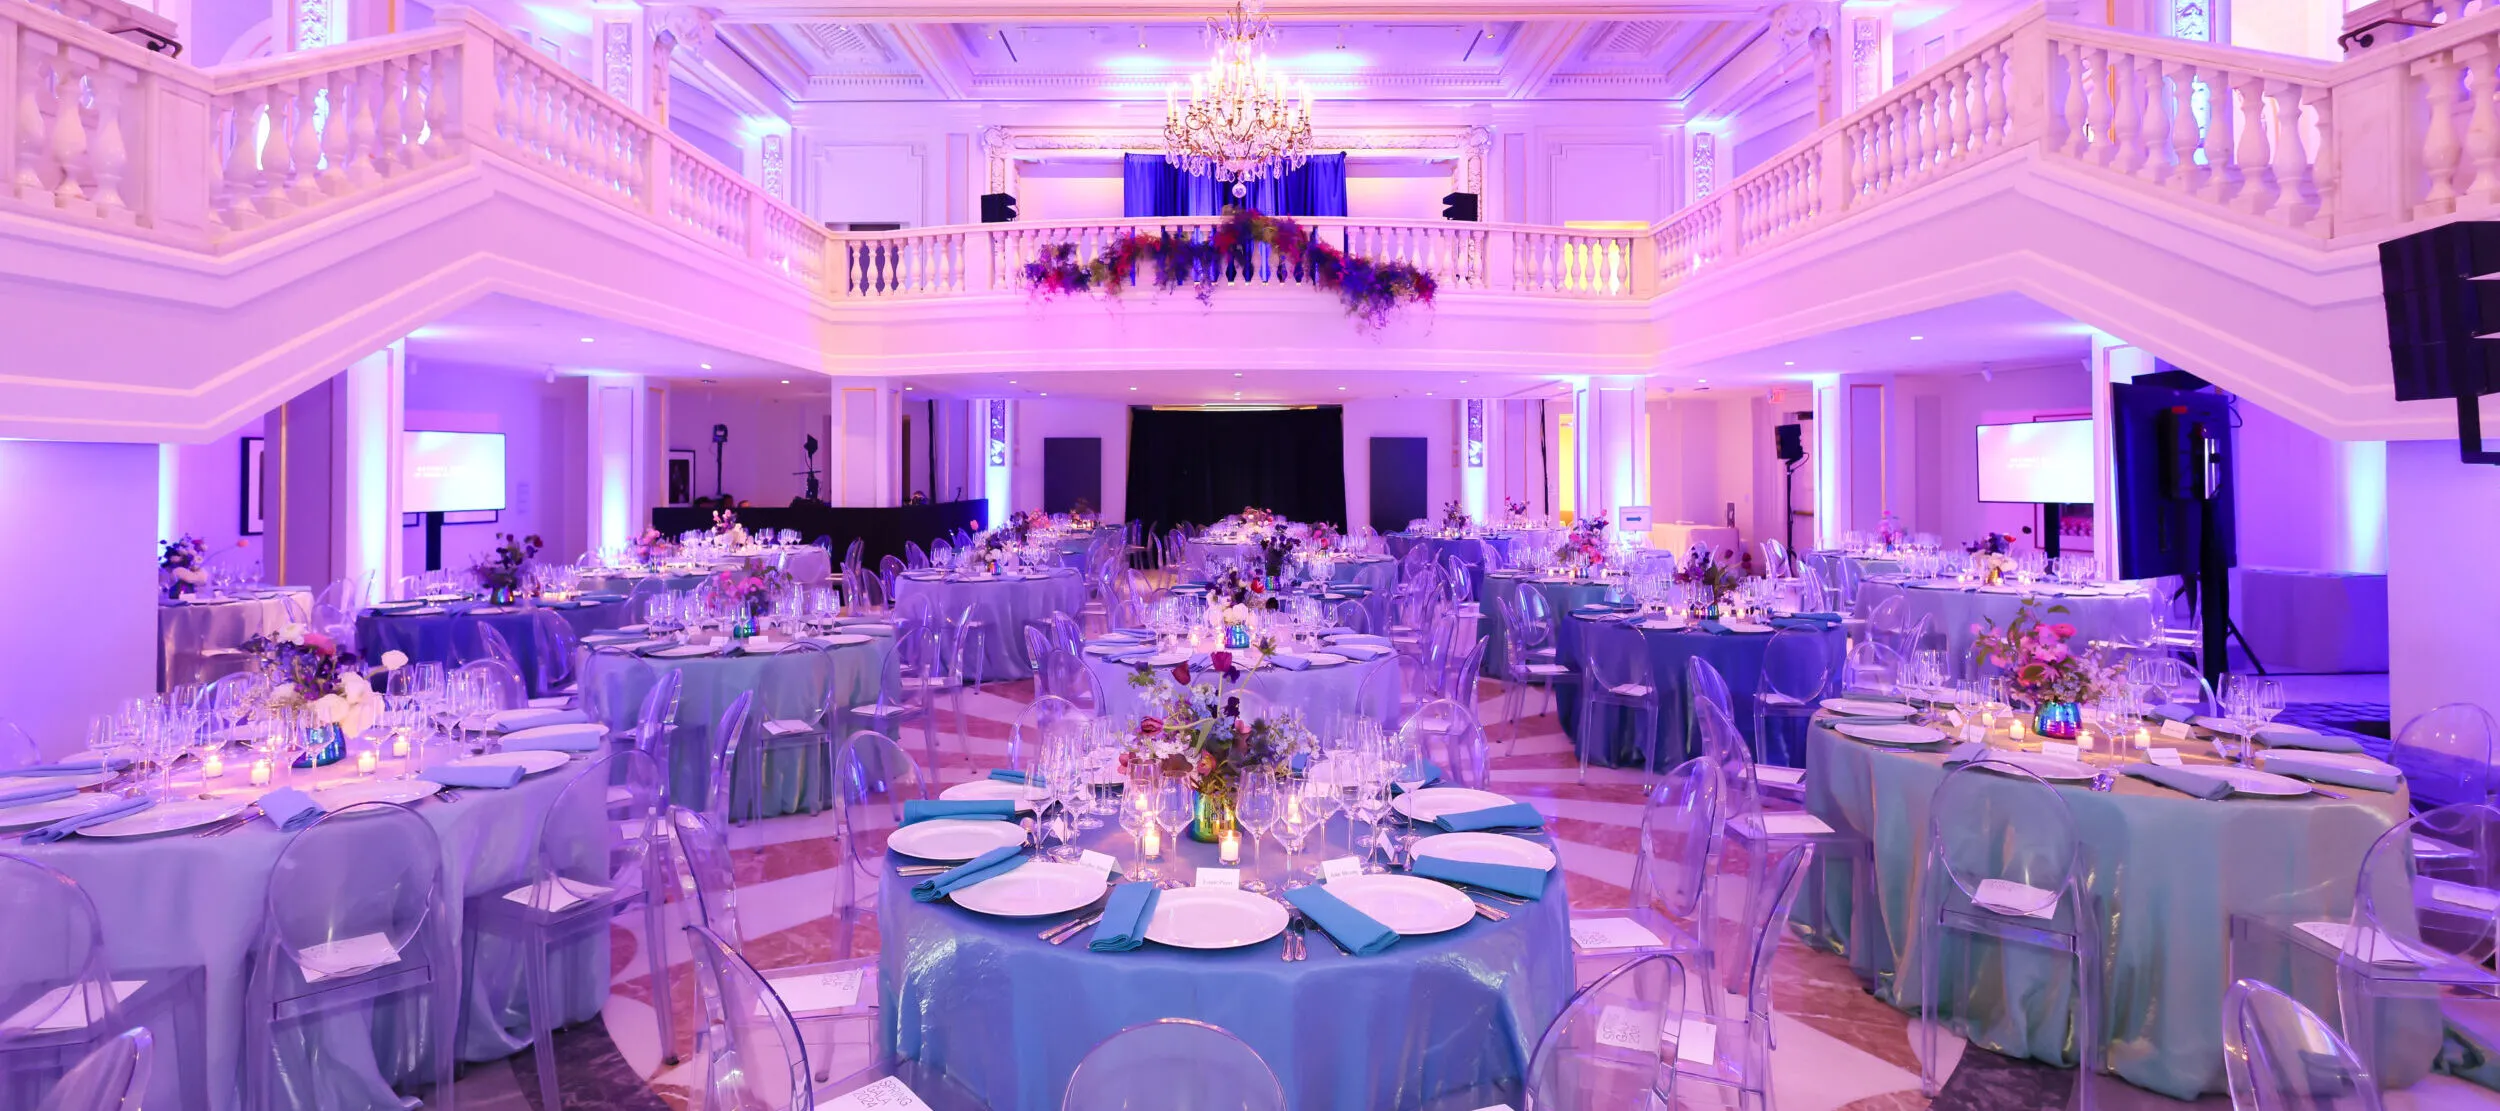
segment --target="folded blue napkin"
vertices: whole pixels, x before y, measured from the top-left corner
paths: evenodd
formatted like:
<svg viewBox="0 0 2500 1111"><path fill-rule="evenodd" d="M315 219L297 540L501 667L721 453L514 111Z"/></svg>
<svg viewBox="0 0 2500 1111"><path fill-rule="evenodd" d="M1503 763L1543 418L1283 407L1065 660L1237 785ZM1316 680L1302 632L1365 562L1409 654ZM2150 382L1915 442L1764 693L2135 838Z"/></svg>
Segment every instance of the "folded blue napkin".
<svg viewBox="0 0 2500 1111"><path fill-rule="evenodd" d="M1284 670L1298 672L1308 669L1312 662L1304 656L1280 653L1275 653L1265 657L1269 663Z"/></svg>
<svg viewBox="0 0 2500 1111"><path fill-rule="evenodd" d="M598 752L605 744L606 728L598 723L584 722L571 724L544 725L507 734L501 739L501 747L507 751L539 750L578 753Z"/></svg>
<svg viewBox="0 0 2500 1111"><path fill-rule="evenodd" d="M126 757L115 757L108 759L91 759L32 765L9 769L0 769L0 778L92 775L101 772L119 772L128 768L132 762Z"/></svg>
<svg viewBox="0 0 2500 1111"><path fill-rule="evenodd" d="M1171 593L1182 594L1203 594L1208 590L1207 585L1200 583L1181 583L1170 588Z"/></svg>
<svg viewBox="0 0 2500 1111"><path fill-rule="evenodd" d="M1337 634L1331 642L1337 645L1371 645L1385 647L1391 646L1392 642L1388 637L1372 634L1352 633L1354 634Z"/></svg>
<svg viewBox="0 0 2500 1111"><path fill-rule="evenodd" d="M2257 731L2257 739L2272 748L2344 753L2360 753L2365 751L2359 743L2347 736L2293 730L2272 726L2262 726Z"/></svg>
<svg viewBox="0 0 2500 1111"><path fill-rule="evenodd" d="M1404 793L1405 788L1400 783L1420 779L1422 784L1416 789L1431 786L1439 782L1443 776L1441 769L1436 764L1429 760L1418 758L1413 764L1409 764L1393 777L1392 794ZM1415 774L1408 774L1410 770Z"/></svg>
<svg viewBox="0 0 2500 1111"><path fill-rule="evenodd" d="M1335 645L1331 648L1338 654L1347 656L1351 659L1368 661L1392 654L1392 649L1385 645L1356 643Z"/></svg>
<svg viewBox="0 0 2500 1111"><path fill-rule="evenodd" d="M78 793L75 787L65 784L39 784L0 791L0 807L10 807L51 801L56 799L69 797Z"/></svg>
<svg viewBox="0 0 2500 1111"><path fill-rule="evenodd" d="M1729 634L1731 630L1724 624L1714 619L1704 618L1696 622L1696 627L1705 632L1721 635Z"/></svg>
<svg viewBox="0 0 2500 1111"><path fill-rule="evenodd" d="M908 825L927 820L952 818L980 820L1012 820L1016 807L1013 800L909 800L904 803L903 824Z"/></svg>
<svg viewBox="0 0 2500 1111"><path fill-rule="evenodd" d="M523 768L514 764L474 764L446 763L428 767L419 773L419 778L457 788L503 789L517 785L524 776Z"/></svg>
<svg viewBox="0 0 2500 1111"><path fill-rule="evenodd" d="M1574 607L1571 612L1576 615L1591 616L1616 612L1612 606L1604 603L1591 603Z"/></svg>
<svg viewBox="0 0 2500 1111"><path fill-rule="evenodd" d="M511 732L545 726L586 723L590 721L589 715L578 709L564 708L522 707L495 712L488 717L492 725L498 731Z"/></svg>
<svg viewBox="0 0 2500 1111"><path fill-rule="evenodd" d="M55 842L85 828L131 815L146 810L154 805L154 800L142 797L121 800L101 806L82 814L31 830L21 836L25 843L41 844Z"/></svg>
<svg viewBox="0 0 2500 1111"><path fill-rule="evenodd" d="M2394 768L2358 767L2305 757L2296 752L2278 752L2267 755L2261 764L2265 770L2316 782L2391 793L2401 785L2401 775Z"/></svg>
<svg viewBox="0 0 2500 1111"><path fill-rule="evenodd" d="M1287 890L1284 898L1357 956L1373 955L1395 944L1400 936L1368 915L1349 905L1319 884Z"/></svg>
<svg viewBox="0 0 2500 1111"><path fill-rule="evenodd" d="M1342 626L1335 626L1319 630L1314 635L1321 637L1361 635L1354 628Z"/></svg>
<svg viewBox="0 0 2500 1111"><path fill-rule="evenodd" d="M1844 621L1842 614L1830 612L1799 612L1785 616L1796 619L1807 620L1828 624L1835 624Z"/></svg>
<svg viewBox="0 0 2500 1111"><path fill-rule="evenodd" d="M1138 638L1150 638L1155 635L1152 630L1140 628L1131 628L1123 627L1112 630L1118 634Z"/></svg>
<svg viewBox="0 0 2500 1111"><path fill-rule="evenodd" d="M1150 882L1130 882L1114 886L1107 900L1100 920L1088 944L1090 950L1098 952L1126 952L1142 947L1159 893L1157 885Z"/></svg>
<svg viewBox="0 0 2500 1111"><path fill-rule="evenodd" d="M2167 720L2185 722L2199 714L2192 708L2172 703L2155 706L2151 711L2153 715Z"/></svg>
<svg viewBox="0 0 2500 1111"><path fill-rule="evenodd" d="M2124 774L2148 780L2206 800L2220 799L2230 794L2234 788L2228 780L2181 767L2146 764L2131 764L2124 769Z"/></svg>
<svg viewBox="0 0 2500 1111"><path fill-rule="evenodd" d="M586 602L620 602L626 599L626 595L608 592L597 592L581 595L580 600Z"/></svg>
<svg viewBox="0 0 2500 1111"><path fill-rule="evenodd" d="M1416 857L1409 871L1414 875L1487 889L1529 899L1541 898L1547 881L1547 871L1522 866L1455 860L1430 856Z"/></svg>
<svg viewBox="0 0 2500 1111"><path fill-rule="evenodd" d="M1775 629L1799 629L1811 631L1826 631L1838 622L1829 622L1815 618L1802 616L1774 618L1770 623Z"/></svg>
<svg viewBox="0 0 2500 1111"><path fill-rule="evenodd" d="M1373 591L1370 586L1358 583L1331 584L1330 592L1358 598L1366 597Z"/></svg>
<svg viewBox="0 0 2500 1111"><path fill-rule="evenodd" d="M1144 647L1135 650L1111 653L1103 658L1111 662L1120 663L1135 663L1150 659L1158 653L1151 647Z"/></svg>
<svg viewBox="0 0 2500 1111"><path fill-rule="evenodd" d="M933 902L957 890L1012 871L1029 859L1022 845L993 849L966 863L917 883L910 892L916 902Z"/></svg>
<svg viewBox="0 0 2500 1111"><path fill-rule="evenodd" d="M1024 784L1028 782L1027 772L1013 769L992 769L987 774L987 779L1020 784Z"/></svg>
<svg viewBox="0 0 2500 1111"><path fill-rule="evenodd" d="M1445 814L1433 820L1440 828L1453 832L1486 831L1508 829L1542 829L1544 823L1542 815L1527 803L1514 802L1507 804L1470 811Z"/></svg>
<svg viewBox="0 0 2500 1111"><path fill-rule="evenodd" d="M287 832L299 831L320 819L326 812L310 796L292 788L281 787L264 794L258 801L259 810L272 824Z"/></svg>
<svg viewBox="0 0 2500 1111"><path fill-rule="evenodd" d="M1984 741L1971 741L1958 744L1946 754L1943 762L1947 765L1972 762L1985 759L1991 747Z"/></svg>

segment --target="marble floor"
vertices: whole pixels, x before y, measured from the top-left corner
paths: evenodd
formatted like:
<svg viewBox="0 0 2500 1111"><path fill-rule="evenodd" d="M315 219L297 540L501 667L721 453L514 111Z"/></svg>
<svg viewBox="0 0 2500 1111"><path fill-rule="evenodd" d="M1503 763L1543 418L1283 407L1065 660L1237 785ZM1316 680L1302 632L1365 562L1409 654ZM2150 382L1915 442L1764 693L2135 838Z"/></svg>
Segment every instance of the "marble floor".
<svg viewBox="0 0 2500 1111"><path fill-rule="evenodd" d="M1947 1079L1934 1098L1921 1094L1914 1020L1865 993L1842 960L1790 942L1775 967L1775 1093L1780 1111L2020 1111L2064 1106L2072 1073L1965 1047L1949 1033L1942 1039ZM1481 701L1493 738L1495 788L1545 810L1560 844L1569 895L1575 906L1622 906L1642 790L1639 773L1591 768L1581 781L1569 743L1550 711L1521 719L1515 742L1494 683L1486 683ZM694 992L682 944L671 942L680 1064L666 1064L637 931L619 926L613 947L614 987L602 1020L558 1033L559 1072L566 1107L661 1111L700 1107L685 1016ZM795 815L733 829L742 917L767 967L829 957L831 943L822 923L836 857L827 818ZM948 714L941 779L948 784L980 776L997 763L1009 725L1031 696L1030 683L995 684L967 701L968 748L956 740ZM470 1067L460 1081L459 1101L468 1111L541 1111L531 1056L526 1053L506 1061ZM2436 1076L2388 1099L2394 1110L2500 1107L2500 1093ZM2106 1111L2162 1107L2229 1107L2219 1095L2188 1105L2104 1078L2095 1093ZM2317 683L2320 701L2384 703L2384 679L2374 689L2366 681ZM1695 1085L1686 1105L1703 1109L1722 1105L1714 1091ZM876 933L870 924L858 944L873 948Z"/></svg>

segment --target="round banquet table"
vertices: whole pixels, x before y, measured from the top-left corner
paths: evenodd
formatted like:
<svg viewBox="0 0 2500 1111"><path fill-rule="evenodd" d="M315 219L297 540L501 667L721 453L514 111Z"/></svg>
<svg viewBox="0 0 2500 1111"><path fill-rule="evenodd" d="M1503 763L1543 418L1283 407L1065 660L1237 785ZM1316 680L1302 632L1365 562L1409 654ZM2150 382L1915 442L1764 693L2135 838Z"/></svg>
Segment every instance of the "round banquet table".
<svg viewBox="0 0 2500 1111"><path fill-rule="evenodd" d="M2227 957L2233 914L2287 915L2303 920L2347 921L2360 860L2375 838L2407 816L2407 794L2338 787L2343 801L2316 794L2294 799L2230 798L2209 802L2123 775L2108 793L2078 783L2056 785L2090 854L2089 890L2098 902L2105 955L2101 1014L2107 1067L2136 1085L2183 1100L2226 1090L2219 1014L2234 969ZM1908 1011L1921 1005L1914 925L1928 843L1931 795L1945 774L1942 752L1887 749L1839 736L1819 714L1809 733L1808 810L1839 831L1869 838L1874 850L1875 938L1849 938L1851 884L1825 880L1820 922L1801 912L1794 920L1811 942L1851 953L1853 964L1876 971L1878 995ZM1963 936L1948 939L1944 1010L1959 1011L1973 1041L2003 1054L2071 1066L2072 961L2043 952ZM2397 1088L2419 1079L2440 1047L2438 1032L2415 1025L2412 1060L2382 1082ZM1963 981L1973 951L1987 954L1974 971L1987 981L1975 992ZM2180 741L2181 754L2192 763L2212 754L2206 743ZM2284 983L2270 971L2241 968L2243 974ZM1993 743L2010 744L2001 725Z"/></svg>
<svg viewBox="0 0 2500 1111"><path fill-rule="evenodd" d="M205 683L248 667L249 659L239 647L254 635L273 634L291 621L309 620L312 594L302 588L280 587L246 596L203 598L195 593L180 601L162 600L159 606L158 690L164 691L180 685ZM290 599L297 608L292 616L289 611Z"/></svg>
<svg viewBox="0 0 2500 1111"><path fill-rule="evenodd" d="M148 1107L238 1109L245 998L251 961L260 944L268 879L290 835L257 818L231 834L205 838L183 833L121 841L72 836L50 844L9 844L9 851L66 873L93 899L101 918L108 959L117 977L134 970L197 969L204 971L205 1030L191 1024L203 1045L184 1046L185 1026L157 1029L157 1064ZM400 1111L389 1083L430 1084L432 1065L417 995L324 1015L312 1027L282 1026L278 1041L286 1083L277 1106L305 1111ZM499 894L529 880L540 830L562 788L588 768L588 759L580 758L504 790L467 790L458 803L420 802L412 808L434 828L442 844L449 937L461 938L467 897ZM473 939L462 959L459 1049L465 1062L500 1060L529 1046L530 1033L520 949L499 936ZM610 985L609 931L599 928L554 950L549 965L566 1024L598 1016ZM595 852L604 842L604 814L593 795L580 795L592 804L556 818L559 834ZM194 1092L175 1063L187 1052L200 1052L207 1088ZM353 775L351 764L304 773L307 785ZM306 1065L314 1038L320 1042L320 1064ZM342 876L338 888L353 891L354 877ZM231 769L226 780L247 794Z"/></svg>
<svg viewBox="0 0 2500 1111"><path fill-rule="evenodd" d="M690 807L710 798L709 762L719 718L742 692L756 691L756 700L750 712L747 737L757 737L778 692L771 682L803 683L808 691L829 690L844 709L875 701L883 653L893 644L890 625L861 625L867 643L841 645L799 657L811 661L807 673L793 673L767 666L774 656L731 649L719 655L675 657L636 653L648 672L621 661L613 654L592 652L585 658L582 685L585 705L601 707L611 729L631 728L649 686L670 670L682 674L678 710L670 737L669 773L672 800ZM741 820L810 810L819 786L830 779L822 749L791 747L770 751L764 771L762 801L744 795L743 787L732 794L730 814Z"/></svg>
<svg viewBox="0 0 2500 1111"><path fill-rule="evenodd" d="M1574 986L1567 903L1559 868L1549 876L1544 895L1495 922L1478 917L1445 934L1405 938L1373 957L1349 957L1313 928L1305 962L1283 962L1280 939L1226 951L1191 951L1156 944L1125 953L1093 953L1090 930L1057 947L1037 939L1038 929L1067 919L1000 919L974 914L947 902L918 903L892 865L913 862L891 854L879 891L881 1044L900 1056L946 1072L999 1111L1057 1111L1074 1066L1097 1042L1131 1025L1172 1016L1210 1022L1244 1039L1277 1074L1294 1111L1365 1111L1416 1106L1443 1093L1509 1083L1514 1092L1538 1037L1564 1006ZM1215 847L1183 839L1161 866L1184 874L1215 861ZM1127 835L1107 826L1077 841L1130 864L1135 851ZM1272 843L1263 845L1260 874L1275 883L1284 855ZM1342 843L1343 829L1330 829L1328 843Z"/></svg>
<svg viewBox="0 0 2500 1111"><path fill-rule="evenodd" d="M357 618L358 649L367 659L378 659L385 651L401 651L413 662L439 662L449 667L484 655L472 626L483 623L496 629L510 645L533 697L552 693L540 687L536 617L531 605L491 606L475 602L460 602L403 612L381 609L364 610ZM564 617L577 637L614 628L624 621L622 603L601 601L536 603Z"/></svg>
<svg viewBox="0 0 2500 1111"><path fill-rule="evenodd" d="M1869 578L1860 588L1857 603L1860 614L1868 614L1888 598L1898 596L1907 599L1907 622L1913 624L1923 616L1934 617L1934 631L1945 636L1951 660L1966 658L1975 640L1974 624L1993 623L2002 629L2028 601L2037 617L2074 624L2077 642L2127 640L2139 642L2150 629L2151 602L2147 594L2092 591L2081 594L2042 585L2024 588L2009 585L1982 587L1945 580L1904 581ZM2065 606L2065 613L2049 614L2050 606Z"/></svg>
<svg viewBox="0 0 2500 1111"><path fill-rule="evenodd" d="M1299 710L1306 724L1323 731L1329 723L1349 717L1366 717L1383 723L1396 717L1396 692L1385 680L1366 702L1364 686L1380 669L1397 667L1393 654L1375 660L1311 667L1298 672L1267 665L1246 672L1240 686L1265 700L1271 708ZM1148 712L1140 691L1128 683L1135 664L1114 662L1090 650L1084 654L1085 666L1101 686L1111 720L1133 720ZM1205 655L1192 662L1193 668L1204 666ZM1089 649L1102 642L1089 642Z"/></svg>
<svg viewBox="0 0 2500 1111"><path fill-rule="evenodd" d="M1187 567L1194 573L1203 574L1212 572L1218 564L1229 563L1247 567L1256 563L1262 558L1261 543L1257 540L1242 538L1232 534L1204 534L1187 539L1184 545L1184 556Z"/></svg>
<svg viewBox="0 0 2500 1111"><path fill-rule="evenodd" d="M1084 609L1085 587L1082 578L1072 570L1062 568L1039 573L965 577L933 571L906 572L899 576L896 588L898 603L920 596L933 596L937 612L950 626L969 606L975 619L984 622L987 628L979 660L966 662L967 677L986 682L1025 678L1032 674L1022 630L1027 624L1046 623L1055 611L1075 617Z"/></svg>
<svg viewBox="0 0 2500 1111"><path fill-rule="evenodd" d="M1499 601L1506 600L1517 606L1521 592L1532 589L1544 595L1550 616L1558 620L1582 604L1604 601L1609 585L1603 581L1572 578L1568 576L1535 576L1523 571L1503 570L1486 574L1480 629L1488 641L1480 672L1488 677L1508 674L1509 638L1506 619Z"/></svg>
<svg viewBox="0 0 2500 1111"><path fill-rule="evenodd" d="M1789 763L1795 758L1775 749L1766 749L1753 734L1753 702L1770 633L1712 633L1693 627L1639 630L1648 651L1653 683L1659 688L1658 734L1649 750L1657 753L1655 767L1668 769L1698 753L1689 750L1686 660L1696 657L1706 659L1728 683L1735 721L1763 763ZM1560 719L1584 763L1605 766L1638 766L1645 748L1635 734L1635 717L1630 712L1609 706L1601 710L1602 720L1593 724L1580 720L1579 684L1585 671L1588 635L1594 617L1568 612L1558 623L1558 662L1571 670L1556 685ZM1835 675L1844 651L1844 637L1838 626L1823 631Z"/></svg>

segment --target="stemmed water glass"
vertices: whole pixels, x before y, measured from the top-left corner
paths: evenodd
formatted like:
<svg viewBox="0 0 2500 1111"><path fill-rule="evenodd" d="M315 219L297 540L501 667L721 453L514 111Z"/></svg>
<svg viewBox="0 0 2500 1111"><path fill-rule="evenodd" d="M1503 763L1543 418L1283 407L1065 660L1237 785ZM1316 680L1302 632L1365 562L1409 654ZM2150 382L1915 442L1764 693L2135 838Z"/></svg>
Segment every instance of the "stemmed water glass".
<svg viewBox="0 0 2500 1111"><path fill-rule="evenodd" d="M1371 875L1389 871L1387 864L1373 862L1373 852L1384 847L1383 823L1389 812L1391 777L1395 773L1378 757L1376 748L1367 748L1363 763L1363 774L1358 777L1350 805L1351 816L1366 823L1367 832L1362 847L1363 871Z"/></svg>
<svg viewBox="0 0 2500 1111"><path fill-rule="evenodd" d="M1194 819L1195 794L1183 776L1167 775L1160 778L1156 786L1154 812L1155 822L1161 830L1166 853L1174 853L1184 830L1188 829ZM1164 886L1180 886L1179 877L1167 875L1162 882Z"/></svg>
<svg viewBox="0 0 2500 1111"><path fill-rule="evenodd" d="M1119 827L1129 834L1137 850L1138 863L1130 872L1130 880L1153 882L1159 879L1159 872L1145 855L1143 834L1155 825L1155 809L1157 802L1156 776L1149 768L1143 776L1133 775L1120 801L1118 815Z"/></svg>
<svg viewBox="0 0 2500 1111"><path fill-rule="evenodd" d="M1281 816L1281 789L1274 772L1254 771L1243 774L1237 788L1235 807L1237 820L1251 835L1247 838L1252 854L1248 880L1241 886L1252 893L1266 893L1270 886L1259 878L1260 843L1275 827Z"/></svg>
<svg viewBox="0 0 2500 1111"><path fill-rule="evenodd" d="M1283 810L1274 830L1287 853L1286 883L1282 886L1287 890L1308 886L1310 881L1302 877L1296 866L1296 859L1311 831L1325 821L1326 805L1325 798L1315 794L1315 787L1308 783L1281 783Z"/></svg>

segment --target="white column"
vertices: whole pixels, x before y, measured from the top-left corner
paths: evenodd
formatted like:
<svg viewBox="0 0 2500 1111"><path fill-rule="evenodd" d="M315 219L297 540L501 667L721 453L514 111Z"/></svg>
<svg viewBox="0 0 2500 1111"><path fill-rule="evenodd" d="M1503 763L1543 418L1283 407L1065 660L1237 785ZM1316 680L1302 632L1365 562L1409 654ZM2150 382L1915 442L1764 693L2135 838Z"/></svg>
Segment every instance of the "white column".
<svg viewBox="0 0 2500 1111"><path fill-rule="evenodd" d="M1814 471L1813 491L1814 545L1819 548L1835 547L1843 530L1840 524L1842 482L1845 475L1842 390L1837 375L1818 375L1813 378L1813 408L1815 416L1810 429L1816 443L1809 458Z"/></svg>
<svg viewBox="0 0 2500 1111"><path fill-rule="evenodd" d="M1641 504L1645 492L1638 474L1644 469L1639 462L1645 456L1645 379L1639 376L1597 376L1575 390L1575 407L1579 482L1577 514L1613 516L1618 505Z"/></svg>
<svg viewBox="0 0 2500 1111"><path fill-rule="evenodd" d="M341 538L341 577L366 585L366 598L379 598L402 574L400 477L403 469L402 432L405 426L405 353L403 343L395 343L348 366L341 375L339 439L342 470L339 483Z"/></svg>
<svg viewBox="0 0 2500 1111"><path fill-rule="evenodd" d="M2500 542L2500 467L2462 463L2454 440L2399 441L2386 445L2387 549L2391 724L2398 728L2413 716L2445 703L2466 702L2500 709L2500 675L2490 664L2500 653L2500 577L2491 573L2490 554Z"/></svg>
<svg viewBox="0 0 2500 1111"><path fill-rule="evenodd" d="M986 521L993 527L1003 522L1011 510L1012 461L1014 442L1013 406L1007 399L975 399L972 404L976 434L971 438L975 457L975 472L981 476L981 497L987 502Z"/></svg>
<svg viewBox="0 0 2500 1111"><path fill-rule="evenodd" d="M2120 523L2116 497L2114 437L2110 392L2111 385L2131 382L2136 375L2155 370L2152 355L2105 333L2093 333L2090 371L2095 470L2095 497L2093 519L2093 556L2106 573L2117 574Z"/></svg>
<svg viewBox="0 0 2500 1111"><path fill-rule="evenodd" d="M1460 499L1466 512L1477 522L1493 520L1490 498L1490 459L1495 419L1495 402L1488 399L1464 399L1459 402Z"/></svg>
<svg viewBox="0 0 2500 1111"><path fill-rule="evenodd" d="M856 507L897 505L893 447L898 417L892 390L879 381L864 380L854 384L846 382L835 387L833 409L833 430L837 445L834 487L828 500L837 505Z"/></svg>
<svg viewBox="0 0 2500 1111"><path fill-rule="evenodd" d="M590 548L604 550L623 548L644 528L645 484L655 449L644 432L647 400L641 376L603 373L590 375L587 392L584 522Z"/></svg>

